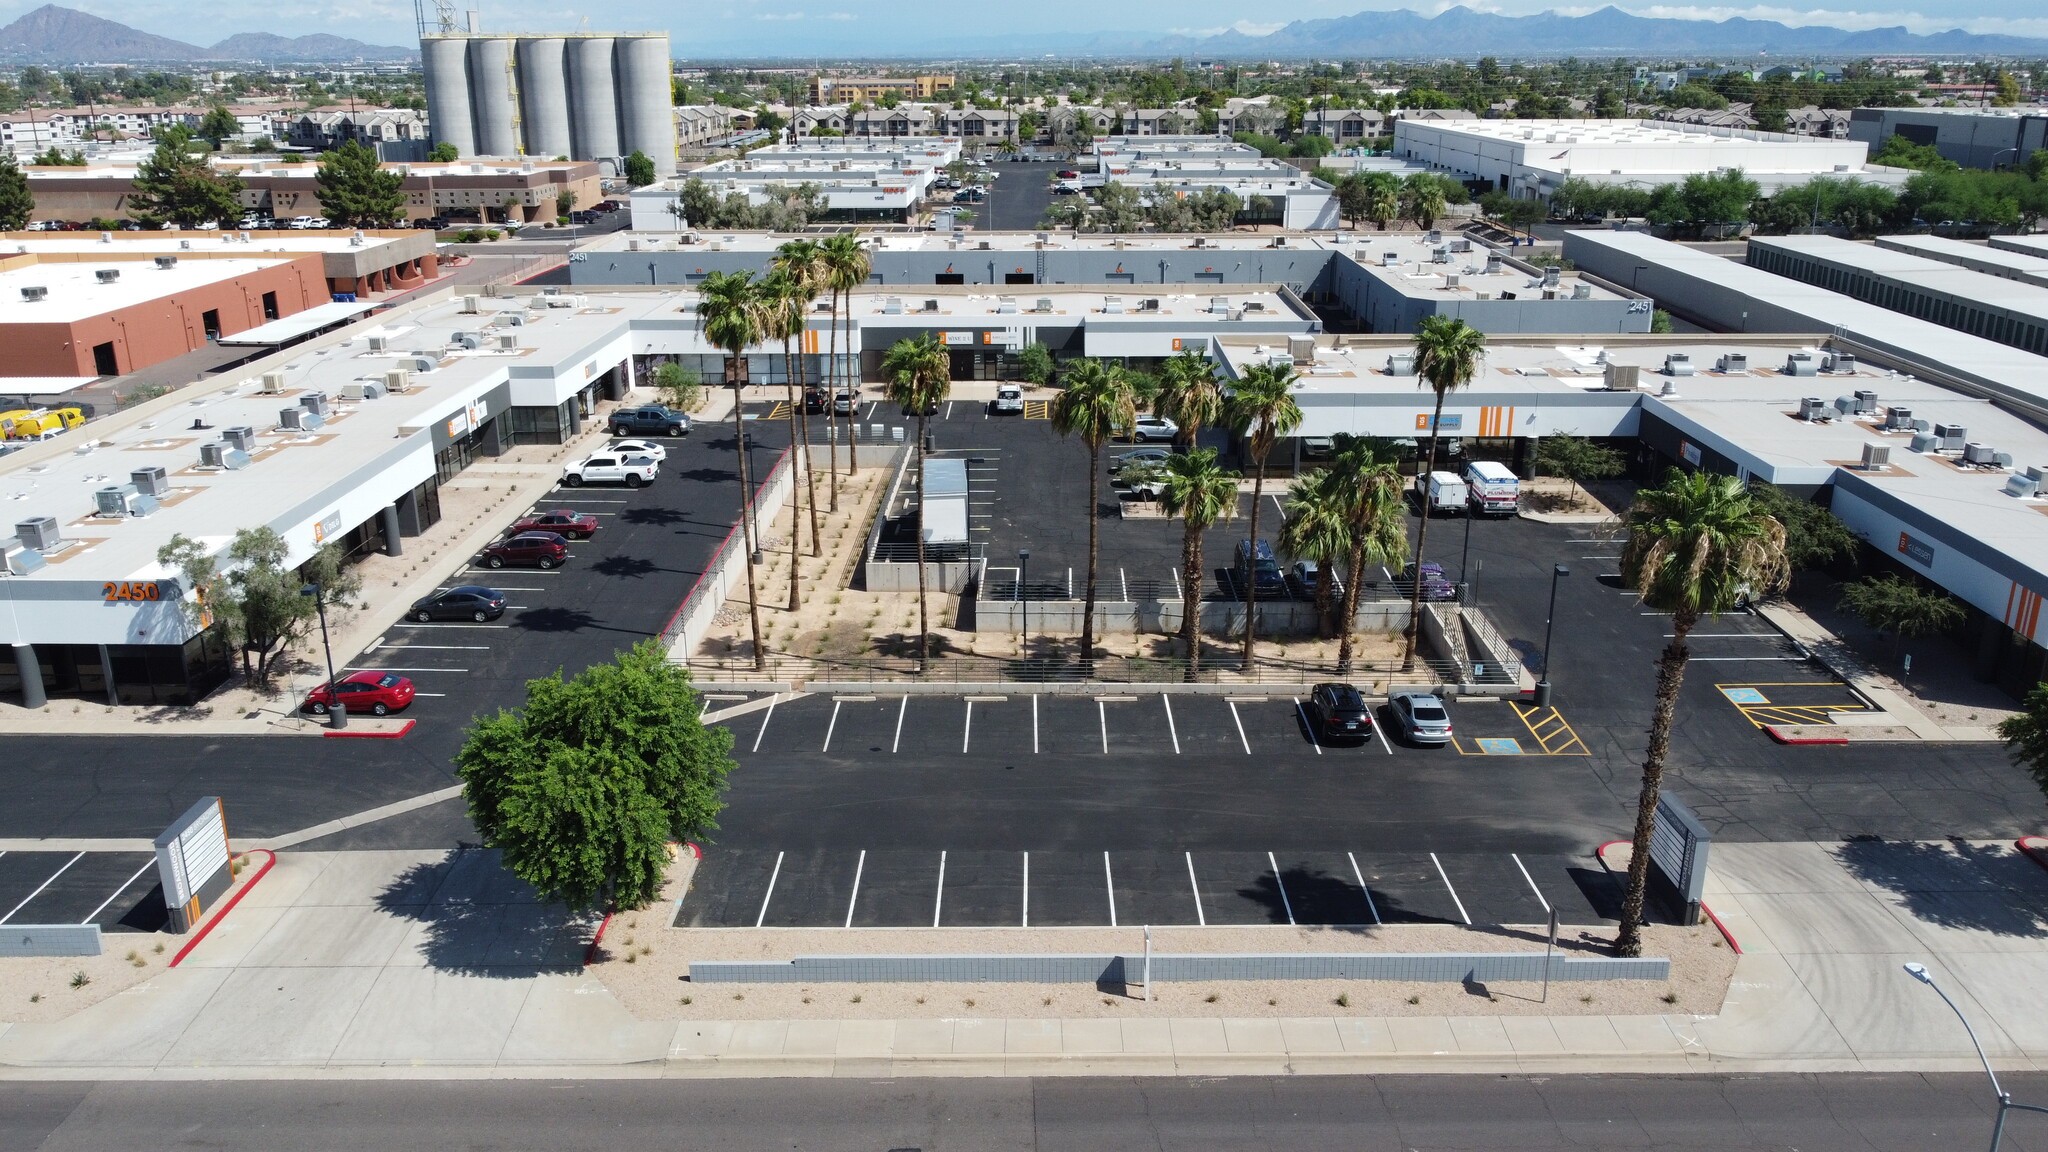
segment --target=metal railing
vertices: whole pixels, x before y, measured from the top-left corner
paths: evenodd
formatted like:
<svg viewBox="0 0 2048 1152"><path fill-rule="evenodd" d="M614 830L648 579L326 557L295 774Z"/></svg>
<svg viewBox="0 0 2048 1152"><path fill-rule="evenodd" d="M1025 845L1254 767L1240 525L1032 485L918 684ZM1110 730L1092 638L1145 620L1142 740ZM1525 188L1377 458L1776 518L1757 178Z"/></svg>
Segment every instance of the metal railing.
<svg viewBox="0 0 2048 1152"><path fill-rule="evenodd" d="M949 653L933 655L928 672L920 673L916 655L808 657L770 651L759 670L750 656L697 657L681 662L697 680L722 682L759 681L783 683L834 682L894 682L935 684L1066 683L1138 684L1189 683L1184 658L1099 655L1085 664L1077 656L1016 658ZM1331 678L1336 672L1331 662L1290 659L1257 659L1248 671L1237 658L1204 658L1193 682L1216 685L1306 684ZM1466 681L1453 662L1419 659L1414 669L1403 672L1398 661L1355 662L1349 675L1354 679L1382 681L1390 685L1433 685Z"/></svg>
<svg viewBox="0 0 2048 1152"><path fill-rule="evenodd" d="M714 596L721 602L727 593L718 576L745 543L743 507L741 515L708 559L695 582L659 634L660 643L670 649L683 635L694 612L702 610L706 600ZM772 491L792 466L792 449L785 449L748 498L748 503L757 505L761 493Z"/></svg>

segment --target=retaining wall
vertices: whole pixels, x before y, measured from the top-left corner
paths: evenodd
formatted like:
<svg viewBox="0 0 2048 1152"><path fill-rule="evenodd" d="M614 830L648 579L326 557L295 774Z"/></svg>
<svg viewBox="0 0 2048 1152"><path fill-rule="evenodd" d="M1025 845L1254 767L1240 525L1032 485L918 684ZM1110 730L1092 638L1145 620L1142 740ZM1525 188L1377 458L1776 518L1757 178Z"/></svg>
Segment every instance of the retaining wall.
<svg viewBox="0 0 2048 1152"><path fill-rule="evenodd" d="M98 924L78 925L0 925L0 956L15 957L48 956L98 956L103 952L101 930Z"/></svg>
<svg viewBox="0 0 2048 1152"><path fill-rule="evenodd" d="M1500 981L1539 982L1547 977L1555 981L1624 980L1669 980L1671 963L1666 958L1547 957L1538 951L1513 953L1343 954L1335 953L1154 955L1151 962L1154 981L1347 979L1430 982ZM1123 984L1143 979L1143 955L1053 955L914 955L800 956L786 962L748 961L696 961L689 966L692 983L875 983L898 982L992 983L998 982Z"/></svg>
<svg viewBox="0 0 2048 1152"><path fill-rule="evenodd" d="M1026 624L1033 635L1079 635L1085 600L1019 601L985 597L975 603L975 630L979 633L1022 635ZM1177 599L1135 601L1099 600L1094 607L1097 635L1137 633L1176 635L1181 629L1183 604ZM1258 636L1269 637L1317 634L1319 622L1315 604L1299 600L1256 603ZM1242 636L1246 606L1240 601L1202 600L1200 630L1210 636ZM1406 601L1362 601L1355 617L1355 628L1371 631L1398 631L1406 627L1409 606Z"/></svg>

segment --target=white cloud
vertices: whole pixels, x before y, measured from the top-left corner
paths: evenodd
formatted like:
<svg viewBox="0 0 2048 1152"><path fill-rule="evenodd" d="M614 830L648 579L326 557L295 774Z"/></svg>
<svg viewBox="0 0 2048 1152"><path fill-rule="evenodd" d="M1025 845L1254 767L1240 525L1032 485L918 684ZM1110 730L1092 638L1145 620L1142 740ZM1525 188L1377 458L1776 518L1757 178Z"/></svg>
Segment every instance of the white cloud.
<svg viewBox="0 0 2048 1152"><path fill-rule="evenodd" d="M856 14L845 12L834 12L825 14L820 19L832 21L853 21L857 19Z"/></svg>
<svg viewBox="0 0 2048 1152"><path fill-rule="evenodd" d="M1264 23L1259 23L1246 20L1239 20L1232 24L1201 28L1171 28L1167 30L1168 35L1191 37L1209 37L1232 31L1248 36L1254 37L1270 35L1289 25L1287 21Z"/></svg>
<svg viewBox="0 0 2048 1152"><path fill-rule="evenodd" d="M800 11L791 13L764 13L756 15L755 19L763 21L800 21L805 19L805 13Z"/></svg>

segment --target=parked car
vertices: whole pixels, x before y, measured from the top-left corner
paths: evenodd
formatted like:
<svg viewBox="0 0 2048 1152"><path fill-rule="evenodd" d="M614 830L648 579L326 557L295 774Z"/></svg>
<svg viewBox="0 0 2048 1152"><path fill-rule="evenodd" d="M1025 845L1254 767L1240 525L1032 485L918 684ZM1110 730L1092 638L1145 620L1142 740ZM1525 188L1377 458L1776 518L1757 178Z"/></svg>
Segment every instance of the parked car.
<svg viewBox="0 0 2048 1152"><path fill-rule="evenodd" d="M804 390L803 400L804 412L809 413L822 413L826 411L828 404L828 393L825 388L817 386L807 386Z"/></svg>
<svg viewBox="0 0 2048 1152"><path fill-rule="evenodd" d="M289 228L294 229L310 229L316 227L314 216L302 215L290 219Z"/></svg>
<svg viewBox="0 0 2048 1152"><path fill-rule="evenodd" d="M653 435L681 436L690 432L691 424L688 414L660 405L648 405L635 408L622 409L612 413L608 420L612 436Z"/></svg>
<svg viewBox="0 0 2048 1152"><path fill-rule="evenodd" d="M1146 447L1120 453L1112 458L1109 469L1113 473L1118 473L1135 464L1163 464L1173 453L1172 449L1164 447Z"/></svg>
<svg viewBox="0 0 2048 1152"><path fill-rule="evenodd" d="M1022 413L1024 404L1022 387L1014 384L999 384L991 410L997 413Z"/></svg>
<svg viewBox="0 0 2048 1152"><path fill-rule="evenodd" d="M1304 560L1293 564L1288 575L1302 597L1311 600L1317 598L1321 581L1326 577L1331 581L1333 597L1341 598L1344 594L1341 578L1337 577L1333 570L1325 568L1317 562Z"/></svg>
<svg viewBox="0 0 2048 1152"><path fill-rule="evenodd" d="M605 451L638 456L648 456L660 463L666 463L666 447L654 441L637 439L614 440L606 446Z"/></svg>
<svg viewBox="0 0 2048 1152"><path fill-rule="evenodd" d="M650 457L607 452L599 452L569 465L564 471L563 482L570 487L578 487L588 483L622 483L631 488L637 488L652 482L659 473L659 463Z"/></svg>
<svg viewBox="0 0 2048 1152"><path fill-rule="evenodd" d="M1070 179L1077 179L1081 176L1078 170L1068 169L1063 169L1056 172L1056 178L1065 180Z"/></svg>
<svg viewBox="0 0 2048 1152"><path fill-rule="evenodd" d="M857 393L852 388L840 388L835 395L833 407L835 415L850 416L856 412L859 400Z"/></svg>
<svg viewBox="0 0 2048 1152"><path fill-rule="evenodd" d="M1288 591L1269 540L1259 539L1255 541L1239 540L1236 545L1233 569L1240 591L1247 582L1252 586L1254 598L1284 597Z"/></svg>
<svg viewBox="0 0 2048 1152"><path fill-rule="evenodd" d="M1139 415L1128 431L1128 438L1135 442L1144 443L1155 441L1171 441L1178 433L1178 425L1164 417L1148 415Z"/></svg>
<svg viewBox="0 0 2048 1152"><path fill-rule="evenodd" d="M599 524L595 515L567 509L556 509L529 515L516 521L509 530L512 535L534 532L552 533L570 539L588 539L598 530Z"/></svg>
<svg viewBox="0 0 2048 1152"><path fill-rule="evenodd" d="M314 688L301 705L301 710L317 715L324 715L338 705L349 713L368 713L380 716L406 709L415 699L415 685L408 677L388 672L365 670L353 673L337 681Z"/></svg>
<svg viewBox="0 0 2048 1152"><path fill-rule="evenodd" d="M495 570L510 565L529 565L543 569L554 569L568 558L568 544L562 536L552 532L528 532L509 537L486 547L482 552L483 564Z"/></svg>
<svg viewBox="0 0 2048 1152"><path fill-rule="evenodd" d="M1310 710L1322 734L1331 736L1366 735L1373 731L1372 711L1361 692L1353 684L1342 682L1323 682L1315 685L1311 693Z"/></svg>
<svg viewBox="0 0 2048 1152"><path fill-rule="evenodd" d="M1423 589L1423 599L1429 601L1447 601L1456 599L1456 586L1448 580L1441 565L1434 562L1425 562L1420 569ZM1401 581L1410 586L1417 577L1414 563L1403 566Z"/></svg>
<svg viewBox="0 0 2048 1152"><path fill-rule="evenodd" d="M505 593L484 586L464 585L446 589L415 601L408 610L407 617L419 622L439 620L472 620L479 623L495 620L504 614L506 604Z"/></svg>
<svg viewBox="0 0 2048 1152"><path fill-rule="evenodd" d="M1443 701L1435 695L1421 692L1409 692L1391 696L1390 705L1404 739L1414 744L1442 745L1452 740L1453 730L1447 709Z"/></svg>

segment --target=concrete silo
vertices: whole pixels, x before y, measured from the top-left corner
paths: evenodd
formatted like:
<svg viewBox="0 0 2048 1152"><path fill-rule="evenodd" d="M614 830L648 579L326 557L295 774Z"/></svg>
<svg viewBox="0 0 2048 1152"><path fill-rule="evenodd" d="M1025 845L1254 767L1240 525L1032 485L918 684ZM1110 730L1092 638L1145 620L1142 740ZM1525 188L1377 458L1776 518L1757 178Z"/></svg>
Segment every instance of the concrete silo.
<svg viewBox="0 0 2048 1152"><path fill-rule="evenodd" d="M521 149L513 70L513 40L499 37L478 37L470 40L470 68L477 154L494 156L515 156Z"/></svg>
<svg viewBox="0 0 2048 1152"><path fill-rule="evenodd" d="M621 124L621 151L628 154L638 149L650 158L658 175L673 175L677 167L669 38L664 36L618 37L615 55L617 66L617 101Z"/></svg>
<svg viewBox="0 0 2048 1152"><path fill-rule="evenodd" d="M570 119L565 53L566 43L562 37L524 37L519 39L517 54L520 99L526 152L540 158L575 155Z"/></svg>
<svg viewBox="0 0 2048 1152"><path fill-rule="evenodd" d="M468 39L458 36L423 37L421 42L422 60L431 135L435 143L452 143L461 154L474 155L477 151L471 108L471 97L467 66Z"/></svg>
<svg viewBox="0 0 2048 1152"><path fill-rule="evenodd" d="M614 39L610 37L588 36L573 38L568 46L570 115L575 150L570 154L579 159L615 158L622 155L618 128L617 95L613 64Z"/></svg>

